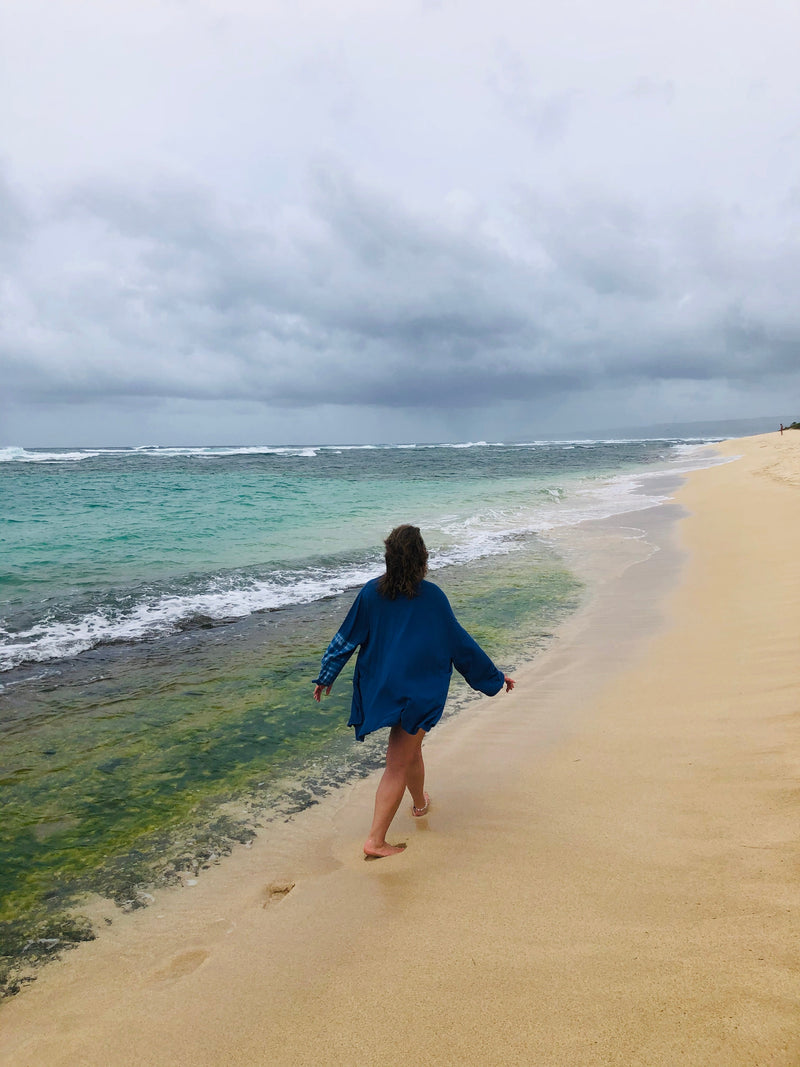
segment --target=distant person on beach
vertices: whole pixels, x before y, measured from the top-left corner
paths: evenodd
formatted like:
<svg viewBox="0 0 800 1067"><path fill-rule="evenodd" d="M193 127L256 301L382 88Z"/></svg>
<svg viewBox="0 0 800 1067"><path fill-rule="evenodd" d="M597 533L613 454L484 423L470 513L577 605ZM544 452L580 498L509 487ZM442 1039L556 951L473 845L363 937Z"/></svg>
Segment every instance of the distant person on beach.
<svg viewBox="0 0 800 1067"><path fill-rule="evenodd" d="M389 845L384 837L408 787L412 801L411 815L419 818L428 814L430 799L424 788L425 771L421 748L424 736L439 720L443 712L453 665L473 688L492 697L504 687L510 693L516 682L498 669L471 636L459 624L443 591L423 578L427 572L428 552L418 527L401 524L384 540L386 573L364 585L324 655L318 678L314 680L314 699L320 702L323 692L330 693L332 684L356 648L360 648L354 673L352 706L348 725L354 726L357 740L382 727L390 727L385 770L377 790L373 821L363 849L366 857L387 857L403 851L405 844Z"/></svg>

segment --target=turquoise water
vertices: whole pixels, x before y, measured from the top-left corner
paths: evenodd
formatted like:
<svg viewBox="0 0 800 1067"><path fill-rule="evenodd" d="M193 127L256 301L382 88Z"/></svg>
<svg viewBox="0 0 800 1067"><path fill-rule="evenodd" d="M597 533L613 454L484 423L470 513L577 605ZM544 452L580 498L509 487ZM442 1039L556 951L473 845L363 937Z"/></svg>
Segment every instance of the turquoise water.
<svg viewBox="0 0 800 1067"><path fill-rule="evenodd" d="M381 761L381 737L356 746L345 726L349 702L347 675L321 706L310 700L310 680L358 585L381 570L382 539L391 527L407 520L421 525L431 552L431 577L445 588L462 622L507 672L533 653L581 598L580 584L548 547L547 534L560 526L647 506L658 498L646 492L649 475L694 463L694 447L678 441L363 448L0 451L3 574L0 589L0 787L0 955L11 957L62 920L63 909L91 888L133 907L152 881L173 879L253 834L253 823L300 809L351 776L367 773ZM468 696L464 686L453 685L452 708Z"/></svg>
<svg viewBox="0 0 800 1067"><path fill-rule="evenodd" d="M226 450L194 449L46 452L0 449L1 536L4 564L0 587L0 670L31 662L48 663L112 641L149 639L198 619L242 618L254 612L310 602L361 583L379 567L381 541L387 530L401 521L414 521L424 529L436 566L505 553L513 537L545 532L551 526L631 505L628 483L610 481L613 475L664 462L676 446L667 442L596 442L560 445L325 449Z"/></svg>

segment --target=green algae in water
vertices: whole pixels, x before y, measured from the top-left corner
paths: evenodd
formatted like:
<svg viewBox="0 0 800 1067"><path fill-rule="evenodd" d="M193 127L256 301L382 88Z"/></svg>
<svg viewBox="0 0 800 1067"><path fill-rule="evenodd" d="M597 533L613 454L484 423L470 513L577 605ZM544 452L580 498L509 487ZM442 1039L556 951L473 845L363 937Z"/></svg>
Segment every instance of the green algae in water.
<svg viewBox="0 0 800 1067"><path fill-rule="evenodd" d="M368 773L381 763L385 738L379 735L357 745L347 727L352 663L339 678L331 695L316 705L310 689L323 651L351 603L354 592L313 605L257 616L243 623L173 637L158 644L91 653L50 689L12 695L10 718L4 722L0 822L0 954L7 966L39 931L57 924L84 893L97 892L128 907L136 906L146 885L177 880L179 871L195 872L249 839L256 824L303 809L349 778ZM508 673L543 644L560 618L577 605L581 585L539 545L501 557L439 571L431 577L446 590L461 622ZM451 691L451 709L471 693L456 674Z"/></svg>

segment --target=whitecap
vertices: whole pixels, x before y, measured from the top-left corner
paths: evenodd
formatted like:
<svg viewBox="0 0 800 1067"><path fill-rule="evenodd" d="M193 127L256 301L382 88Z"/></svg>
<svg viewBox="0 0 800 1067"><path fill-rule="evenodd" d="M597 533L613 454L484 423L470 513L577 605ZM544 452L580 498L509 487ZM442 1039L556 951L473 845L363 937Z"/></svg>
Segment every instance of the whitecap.
<svg viewBox="0 0 800 1067"><path fill-rule="evenodd" d="M11 446L0 449L0 462L34 462L43 463L79 461L103 454L101 450L78 450L70 451L66 450L54 452L50 451L33 451L17 446Z"/></svg>
<svg viewBox="0 0 800 1067"><path fill-rule="evenodd" d="M73 656L104 643L142 640L176 631L192 619L204 616L218 621L245 617L256 612L313 602L357 587L381 571L380 557L371 556L354 563L280 570L260 579L245 574L210 577L190 594L166 593L142 598L131 608L112 607L95 610L76 618L45 622L19 633L0 633L0 669L6 670L25 662L40 662ZM668 491L651 479L728 461L727 457L713 456L705 444L684 442L670 445L669 458L648 468L608 477L587 478L580 475L531 484L527 495L518 493L498 504L476 507L472 514L418 516L431 549L431 570L511 552L524 547L530 537L545 535L554 529L650 507L668 498Z"/></svg>

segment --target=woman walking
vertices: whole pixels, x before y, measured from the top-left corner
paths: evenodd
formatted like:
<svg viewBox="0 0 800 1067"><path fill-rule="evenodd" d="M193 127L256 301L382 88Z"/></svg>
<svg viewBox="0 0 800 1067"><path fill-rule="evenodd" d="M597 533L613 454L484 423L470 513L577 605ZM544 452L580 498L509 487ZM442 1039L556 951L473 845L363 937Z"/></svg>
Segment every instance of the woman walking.
<svg viewBox="0 0 800 1067"><path fill-rule="evenodd" d="M453 665L473 688L492 697L505 686L507 692L514 688L514 680L501 672L469 634L459 624L443 591L423 578L427 572L428 553L418 527L401 524L385 540L386 574L365 584L324 655L319 676L314 681L314 698L318 701L327 692L356 648L360 648L353 679L353 697L349 722L358 740L381 727L390 727L386 767L376 794L373 822L363 848L367 857L386 857L401 852L406 845L389 845L384 838L407 787L412 797L412 816L422 817L428 814L430 799L424 788L425 771L421 748L424 736L439 720L443 712Z"/></svg>

